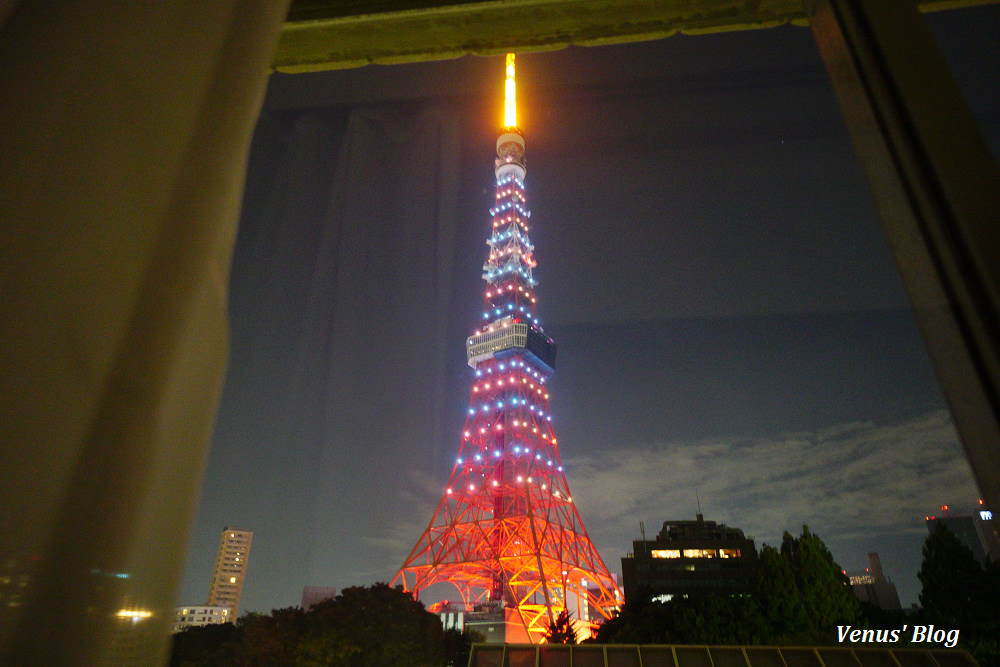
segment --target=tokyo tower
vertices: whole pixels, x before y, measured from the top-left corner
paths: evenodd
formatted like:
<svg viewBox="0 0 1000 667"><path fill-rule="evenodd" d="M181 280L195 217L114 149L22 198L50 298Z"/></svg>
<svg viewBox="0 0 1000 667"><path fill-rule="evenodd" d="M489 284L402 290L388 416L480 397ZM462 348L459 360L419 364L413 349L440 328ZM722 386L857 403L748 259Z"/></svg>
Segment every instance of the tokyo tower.
<svg viewBox="0 0 1000 667"><path fill-rule="evenodd" d="M450 602L472 619L477 613L503 624L505 641L539 643L558 613L567 609L584 639L617 610L621 593L587 534L574 503L562 467L549 412L547 382L555 367L556 346L537 324L533 248L528 234L530 217L525 198L524 138L516 123L514 54L506 55L505 120L496 144L496 192L488 256L482 271L486 286L482 324L466 342L467 363L475 370L468 413L455 465L443 496L428 525L392 582L415 594L435 584L450 583L460 598Z"/></svg>

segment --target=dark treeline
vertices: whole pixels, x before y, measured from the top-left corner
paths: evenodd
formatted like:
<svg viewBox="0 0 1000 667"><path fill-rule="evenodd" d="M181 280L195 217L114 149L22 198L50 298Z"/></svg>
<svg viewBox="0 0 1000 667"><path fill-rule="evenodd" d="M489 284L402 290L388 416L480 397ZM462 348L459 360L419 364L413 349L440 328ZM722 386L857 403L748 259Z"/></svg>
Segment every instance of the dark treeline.
<svg viewBox="0 0 1000 667"><path fill-rule="evenodd" d="M296 607L274 610L268 615L252 613L240 617L236 623L189 628L174 635L170 666L175 667L394 667L400 665L422 667L463 666L467 664L471 642L481 639L477 634L443 630L439 618L402 590L380 583L370 587L354 587L345 589L334 599L323 601L308 611Z"/></svg>
<svg viewBox="0 0 1000 667"><path fill-rule="evenodd" d="M838 626L884 631L931 624L942 630L959 630L958 647L968 650L983 667L1000 667L1000 568L993 564L984 568L950 531L940 528L926 539L920 572L922 609L916 612L886 611L860 603L823 541L805 527L798 539L785 532L780 548L764 545L759 554L758 567L751 592L741 595L706 595L657 603L648 595L627 601L617 617L603 624L595 640L600 643L738 645L839 645ZM307 612L297 608L275 610L269 615L248 613L232 624L190 628L174 636L171 667L285 667L362 667L467 665L471 643L482 639L476 634L442 630L440 620L406 593L381 583L370 587L349 588ZM548 641L573 644L577 638L565 613L551 624ZM901 631L896 642L881 647L905 647L911 642L911 632ZM937 649L941 646L918 642L914 646Z"/></svg>
<svg viewBox="0 0 1000 667"><path fill-rule="evenodd" d="M878 644L885 648L911 646L941 649L941 644L910 643L914 625L933 625L938 629L959 630L958 647L967 649L983 667L1000 667L1000 569L995 564L984 568L950 531L941 527L925 541L922 566L918 576L922 584L921 608L918 612L886 611L857 601L846 578L821 539L805 528L798 539L785 532L780 549L765 545L760 552L758 568L750 594L731 596L713 594L661 602L652 601L648 595L627 601L618 617L602 625L595 641L603 643L786 645L851 645L838 639L839 627L885 630L899 629L897 642Z"/></svg>
<svg viewBox="0 0 1000 667"><path fill-rule="evenodd" d="M751 593L740 595L709 594L655 603L646 595L627 601L619 616L601 626L597 641L602 643L815 645L836 643L838 625L857 625L863 616L860 605L846 578L821 539L806 528L798 539L786 533L780 549L765 545L759 553L757 570Z"/></svg>

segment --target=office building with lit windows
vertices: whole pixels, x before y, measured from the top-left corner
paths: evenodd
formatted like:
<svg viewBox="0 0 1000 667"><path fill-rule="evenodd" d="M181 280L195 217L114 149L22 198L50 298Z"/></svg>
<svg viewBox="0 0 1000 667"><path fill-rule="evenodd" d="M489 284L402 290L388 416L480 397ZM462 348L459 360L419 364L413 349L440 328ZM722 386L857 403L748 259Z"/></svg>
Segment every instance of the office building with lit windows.
<svg viewBox="0 0 1000 667"><path fill-rule="evenodd" d="M229 527L222 532L209 594L206 606L226 607L230 610L229 617L235 622L244 581L253 534L252 531Z"/></svg>
<svg viewBox="0 0 1000 667"><path fill-rule="evenodd" d="M895 584L884 575L879 557L876 552L868 552L869 567L864 572L848 573L848 577L854 594L859 600L884 610L900 610L901 606Z"/></svg>
<svg viewBox="0 0 1000 667"><path fill-rule="evenodd" d="M196 627L208 625L235 622L235 615L231 614L229 606L180 606L175 608L175 614L172 629L173 633L179 632L191 627Z"/></svg>
<svg viewBox="0 0 1000 667"><path fill-rule="evenodd" d="M971 550L975 558L984 565L990 561L1000 562L1000 535L991 510L981 500L975 510L969 513L961 512L957 513L948 505L941 506L939 515L925 516L925 524L932 535L938 526L942 526L954 534L962 544Z"/></svg>
<svg viewBox="0 0 1000 667"><path fill-rule="evenodd" d="M633 541L633 552L622 559L623 586L626 603L644 597L665 600L675 597L695 596L711 593L734 594L749 593L757 561L757 554L753 540L746 537L741 529L728 527L705 519L698 513L696 520L665 521L654 541Z"/></svg>

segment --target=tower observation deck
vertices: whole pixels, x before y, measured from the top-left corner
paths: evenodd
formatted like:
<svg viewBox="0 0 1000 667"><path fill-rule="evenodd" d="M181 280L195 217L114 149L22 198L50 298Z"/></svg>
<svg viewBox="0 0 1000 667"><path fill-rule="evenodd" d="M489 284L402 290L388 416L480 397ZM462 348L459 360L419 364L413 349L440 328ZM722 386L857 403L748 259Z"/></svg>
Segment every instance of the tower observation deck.
<svg viewBox="0 0 1000 667"><path fill-rule="evenodd" d="M450 608L466 611L466 619L481 614L504 627L504 639L509 642L541 642L551 622L566 608L574 619L581 638L588 636L619 606L620 591L587 534L566 481L549 412L547 382L555 368L556 346L539 325L536 309L533 250L525 190L525 141L517 126L514 99L514 54L506 55L505 123L496 142L496 191L488 253L482 276L486 283L480 327L466 340L466 356L475 373L468 412L453 472L435 513L393 581L416 595L430 586L447 583L457 598L451 598Z"/></svg>

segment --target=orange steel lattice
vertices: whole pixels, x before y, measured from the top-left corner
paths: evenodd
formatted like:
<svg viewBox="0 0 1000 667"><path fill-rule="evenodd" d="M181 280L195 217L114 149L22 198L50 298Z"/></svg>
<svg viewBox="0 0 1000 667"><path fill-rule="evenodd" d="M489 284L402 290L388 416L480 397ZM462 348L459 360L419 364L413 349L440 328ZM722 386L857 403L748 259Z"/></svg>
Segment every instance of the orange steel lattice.
<svg viewBox="0 0 1000 667"><path fill-rule="evenodd" d="M534 269L524 188L524 139L517 127L504 127L497 142L496 202L491 211L493 226L483 277L487 284L482 326L467 340L467 358L476 372L468 414L456 464L443 497L429 523L393 581L416 595L431 585L446 583L453 585L461 599L455 601L467 612L486 611L504 615L505 640L539 642L559 612L567 608L585 637L618 609L620 591L588 536L572 498L559 457L549 409L546 382L555 366L555 344L537 324ZM507 55L507 101L513 99L513 55Z"/></svg>

